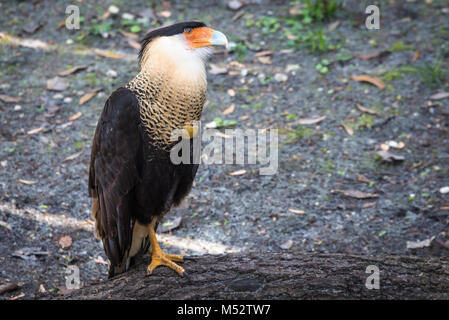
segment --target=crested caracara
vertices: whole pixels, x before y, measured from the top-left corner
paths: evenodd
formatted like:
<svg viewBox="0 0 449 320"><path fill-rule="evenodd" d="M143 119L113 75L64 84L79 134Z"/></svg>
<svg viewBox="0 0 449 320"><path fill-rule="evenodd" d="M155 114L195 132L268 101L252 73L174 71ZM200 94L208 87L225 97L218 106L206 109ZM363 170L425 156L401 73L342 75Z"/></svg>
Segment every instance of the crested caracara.
<svg viewBox="0 0 449 320"><path fill-rule="evenodd" d="M141 42L142 46L139 56L140 60L140 72L126 85L113 92L106 102L98 122L93 140L88 184L90 197L92 197L92 216L95 220L95 235L102 240L105 251L110 261L109 277L126 271L129 267L133 257L148 250L151 244L152 262L147 268L149 275L158 265L165 265L183 275L184 269L174 262L183 262L182 256L166 254L162 251L156 239L156 229L161 218L174 206L178 205L189 192L199 164L173 164L170 158L170 151L175 144L169 138L174 129L187 129L192 138L192 123L200 120L205 98L207 82L205 68L205 61L212 51L212 46L227 46L227 39L223 34L208 27L202 22L184 22L153 30L146 35Z"/></svg>

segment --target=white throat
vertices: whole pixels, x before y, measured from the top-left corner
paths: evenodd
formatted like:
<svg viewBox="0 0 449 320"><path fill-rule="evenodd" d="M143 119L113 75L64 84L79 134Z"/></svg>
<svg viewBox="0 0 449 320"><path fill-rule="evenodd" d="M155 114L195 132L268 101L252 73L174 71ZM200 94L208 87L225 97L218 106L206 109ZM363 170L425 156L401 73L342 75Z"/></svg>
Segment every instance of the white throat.
<svg viewBox="0 0 449 320"><path fill-rule="evenodd" d="M150 73L163 74L172 81L181 82L185 84L192 83L205 84L206 80L206 73L205 66L206 60L213 51L210 47L191 49L188 46L184 36L181 34L168 37L161 37L153 40L146 49L143 55L141 63L141 71Z"/></svg>

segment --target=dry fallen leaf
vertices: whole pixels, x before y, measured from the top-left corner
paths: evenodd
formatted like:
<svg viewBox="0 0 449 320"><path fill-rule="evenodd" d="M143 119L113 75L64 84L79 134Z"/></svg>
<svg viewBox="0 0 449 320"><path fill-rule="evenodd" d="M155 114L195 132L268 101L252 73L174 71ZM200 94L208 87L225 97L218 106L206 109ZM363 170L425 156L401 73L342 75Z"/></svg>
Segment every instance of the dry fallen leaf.
<svg viewBox="0 0 449 320"><path fill-rule="evenodd" d="M0 100L1 100L6 103L17 103L21 101L21 98L17 97L13 97L5 95L0 94Z"/></svg>
<svg viewBox="0 0 449 320"><path fill-rule="evenodd" d="M364 204L363 202L362 208L369 208L373 207L377 205L377 202L365 202Z"/></svg>
<svg viewBox="0 0 449 320"><path fill-rule="evenodd" d="M372 77L368 75L361 75L359 76L355 75L351 78L354 80L361 82L367 82L374 85L380 89L382 89L381 90L385 88L385 84L384 83L380 78L376 77Z"/></svg>
<svg viewBox="0 0 449 320"><path fill-rule="evenodd" d="M261 56L263 57L258 57L257 59L260 63L265 64L272 64L272 61L270 56Z"/></svg>
<svg viewBox="0 0 449 320"><path fill-rule="evenodd" d="M329 31L333 31L340 25L340 21L338 20L328 25L328 29Z"/></svg>
<svg viewBox="0 0 449 320"><path fill-rule="evenodd" d="M65 249L69 248L72 244L72 238L68 235L66 236L64 236L59 239L59 245L64 249Z"/></svg>
<svg viewBox="0 0 449 320"><path fill-rule="evenodd" d="M120 33L127 38L137 41L138 41L139 37L138 35L130 32L125 32L127 31L120 30Z"/></svg>
<svg viewBox="0 0 449 320"><path fill-rule="evenodd" d="M73 121L81 117L82 113L80 112L78 112L74 114L69 118L69 121Z"/></svg>
<svg viewBox="0 0 449 320"><path fill-rule="evenodd" d="M9 300L13 301L21 298L25 296L25 293L21 292L23 293L20 293L20 294L10 298Z"/></svg>
<svg viewBox="0 0 449 320"><path fill-rule="evenodd" d="M96 88L85 94L79 99L79 104L82 105L87 102L95 96L96 96L99 91L102 89L100 88Z"/></svg>
<svg viewBox="0 0 449 320"><path fill-rule="evenodd" d="M47 90L58 91L63 91L67 89L69 85L69 84L67 81L60 77L55 77L53 78L48 80L46 84L46 88Z"/></svg>
<svg viewBox="0 0 449 320"><path fill-rule="evenodd" d="M226 74L228 71L226 67L221 67L215 64L211 64L213 63L209 64L210 67L209 72L210 73L215 75Z"/></svg>
<svg viewBox="0 0 449 320"><path fill-rule="evenodd" d="M420 51L422 50L419 50L415 51L415 52L412 58L412 61L416 61L420 56L422 52Z"/></svg>
<svg viewBox="0 0 449 320"><path fill-rule="evenodd" d="M441 100L449 97L449 92L441 92L436 94L435 94L431 96L430 95L430 99L435 100Z"/></svg>
<svg viewBox="0 0 449 320"><path fill-rule="evenodd" d="M47 291L42 283L41 285L40 283L39 289L39 293L46 293Z"/></svg>
<svg viewBox="0 0 449 320"><path fill-rule="evenodd" d="M300 215L305 213L305 211L303 210L301 210L289 208L288 211L295 214L300 214Z"/></svg>
<svg viewBox="0 0 449 320"><path fill-rule="evenodd" d="M93 261L99 264L108 265L109 265L108 261L105 261L103 257L102 256L98 256L98 257L93 259Z"/></svg>
<svg viewBox="0 0 449 320"><path fill-rule="evenodd" d="M299 124L304 125L316 124L322 121L326 118L326 116L322 116L320 117L311 118L307 118L299 119L298 122Z"/></svg>
<svg viewBox="0 0 449 320"><path fill-rule="evenodd" d="M432 236L431 238L420 241L407 241L406 244L406 248L409 249L414 249L428 247L430 246L432 242L435 238L435 236Z"/></svg>
<svg viewBox="0 0 449 320"><path fill-rule="evenodd" d="M106 52L102 50L97 49L96 51L95 49L95 53L100 56L108 58L117 59L122 59L123 57L122 55L112 52Z"/></svg>
<svg viewBox="0 0 449 320"><path fill-rule="evenodd" d="M263 51L259 52L254 55L256 58L264 56L268 56L273 54L273 51Z"/></svg>
<svg viewBox="0 0 449 320"><path fill-rule="evenodd" d="M377 154L381 157L383 161L390 162L398 161L403 161L406 159L402 156L396 155L389 152L383 151L378 151Z"/></svg>
<svg viewBox="0 0 449 320"><path fill-rule="evenodd" d="M379 56L382 53L380 52L376 52L367 54L354 55L355 57L366 61Z"/></svg>
<svg viewBox="0 0 449 320"><path fill-rule="evenodd" d="M343 123L341 125L348 134L352 136L354 133L353 129L349 126Z"/></svg>
<svg viewBox="0 0 449 320"><path fill-rule="evenodd" d="M366 113L373 115L377 115L377 112L375 110L368 108L365 107L358 103L356 105L359 110Z"/></svg>
<svg viewBox="0 0 449 320"><path fill-rule="evenodd" d="M58 30L63 27L66 26L66 19L64 19L60 21L56 28Z"/></svg>
<svg viewBox="0 0 449 320"><path fill-rule="evenodd" d="M80 156L83 152L84 151L80 151L80 152L73 154L65 158L64 161L70 161L75 159Z"/></svg>
<svg viewBox="0 0 449 320"><path fill-rule="evenodd" d="M245 170L241 169L243 170L238 170L233 172L227 173L231 176L237 176L242 175L246 173L246 170Z"/></svg>
<svg viewBox="0 0 449 320"><path fill-rule="evenodd" d="M364 183L371 183L373 182L364 176L365 175L359 174L357 177L357 181Z"/></svg>
<svg viewBox="0 0 449 320"><path fill-rule="evenodd" d="M58 75L64 77L77 72L83 70L87 68L87 65L81 65L79 66L75 66L71 68L65 70L58 73Z"/></svg>
<svg viewBox="0 0 449 320"><path fill-rule="evenodd" d="M36 183L36 181L29 180L19 179L18 178L18 182L29 185L32 185Z"/></svg>
<svg viewBox="0 0 449 320"><path fill-rule="evenodd" d="M38 49L47 49L49 45L45 42L37 39L23 38L13 36L6 33L0 32L0 39L7 39L6 43L10 43L11 45L18 46L16 45L21 46L29 48Z"/></svg>
<svg viewBox="0 0 449 320"><path fill-rule="evenodd" d="M361 199L378 198L379 196L378 194L372 193L366 193L361 191L355 190L337 190L337 192L339 192L348 197L356 198L357 199Z"/></svg>
<svg viewBox="0 0 449 320"><path fill-rule="evenodd" d="M44 127L38 127L40 128L33 129L28 131L27 134L30 135L38 133L42 131L43 131Z"/></svg>
<svg viewBox="0 0 449 320"><path fill-rule="evenodd" d="M171 17L172 13L170 12L172 11L164 10L157 13L158 16L159 14L159 16L167 19Z"/></svg>
<svg viewBox="0 0 449 320"><path fill-rule="evenodd" d="M235 104L232 104L222 112L223 115L227 115L232 113L233 111L234 113L235 108Z"/></svg>
<svg viewBox="0 0 449 320"><path fill-rule="evenodd" d="M142 49L141 48L141 47L140 43L134 40L130 39L127 40L129 41L127 41L129 45L130 46L135 49L138 50Z"/></svg>

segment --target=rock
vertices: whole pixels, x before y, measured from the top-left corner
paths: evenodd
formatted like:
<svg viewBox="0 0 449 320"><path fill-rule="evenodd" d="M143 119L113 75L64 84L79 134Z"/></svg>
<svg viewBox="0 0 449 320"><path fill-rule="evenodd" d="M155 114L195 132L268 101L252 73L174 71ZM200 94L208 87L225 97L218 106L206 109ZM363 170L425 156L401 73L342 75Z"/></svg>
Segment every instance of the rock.
<svg viewBox="0 0 449 320"><path fill-rule="evenodd" d="M288 64L285 69L285 72L288 73L292 71L300 69L300 66L297 64Z"/></svg>
<svg viewBox="0 0 449 320"><path fill-rule="evenodd" d="M67 89L69 85L69 83L65 80L63 78L57 77L55 77L47 81L46 85L46 89L52 91L63 91Z"/></svg>
<svg viewBox="0 0 449 320"><path fill-rule="evenodd" d="M233 11L237 11L243 7L243 5L240 1L236 0L230 0L232 1L228 1L227 5L229 10Z"/></svg>
<svg viewBox="0 0 449 320"><path fill-rule="evenodd" d="M213 63L209 64L210 67L209 72L210 73L215 75L226 74L228 71L226 67L221 67L215 64L211 64Z"/></svg>
<svg viewBox="0 0 449 320"><path fill-rule="evenodd" d="M19 105L15 105L14 107L14 111L18 111L22 110L22 107Z"/></svg>
<svg viewBox="0 0 449 320"><path fill-rule="evenodd" d="M276 73L274 77L274 80L278 82L284 82L288 80L288 76L286 74L280 73Z"/></svg>
<svg viewBox="0 0 449 320"><path fill-rule="evenodd" d="M116 78L117 76L117 72L115 70L111 69L109 69L106 73L107 76L111 78Z"/></svg>
<svg viewBox="0 0 449 320"><path fill-rule="evenodd" d="M65 103L71 103L72 102L72 98L70 97L65 97L63 101Z"/></svg>
<svg viewBox="0 0 449 320"><path fill-rule="evenodd" d="M53 99L57 100L62 99L64 98L63 94L59 93L58 93L54 95L53 94Z"/></svg>
<svg viewBox="0 0 449 320"><path fill-rule="evenodd" d="M115 14L119 13L120 9L116 6L114 5L110 5L112 6L109 6L108 10L111 14Z"/></svg>
<svg viewBox="0 0 449 320"><path fill-rule="evenodd" d="M446 186L439 189L440 193L445 194L449 193L449 186Z"/></svg>
<svg viewBox="0 0 449 320"><path fill-rule="evenodd" d="M284 243L278 246L281 248L285 250L287 250L291 248L293 244L293 241L291 240L289 240Z"/></svg>
<svg viewBox="0 0 449 320"><path fill-rule="evenodd" d="M134 20L135 17L133 17L135 16L129 13L123 13L122 15L122 19L127 20Z"/></svg>

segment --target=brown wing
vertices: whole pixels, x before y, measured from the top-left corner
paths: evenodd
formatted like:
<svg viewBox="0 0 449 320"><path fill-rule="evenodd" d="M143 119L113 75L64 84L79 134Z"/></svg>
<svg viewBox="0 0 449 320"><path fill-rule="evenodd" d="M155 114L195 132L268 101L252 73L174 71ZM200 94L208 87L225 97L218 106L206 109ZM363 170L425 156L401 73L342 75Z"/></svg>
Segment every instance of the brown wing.
<svg viewBox="0 0 449 320"><path fill-rule="evenodd" d="M103 242L106 253L113 267L125 264L132 239L132 232L134 221L132 216L134 200L134 187L139 183L139 170L142 164L142 138L140 126L138 101L132 92L125 88L120 88L113 93L107 101L98 122L93 141L89 177L89 195L93 198L92 209L92 215L96 222L95 233Z"/></svg>

